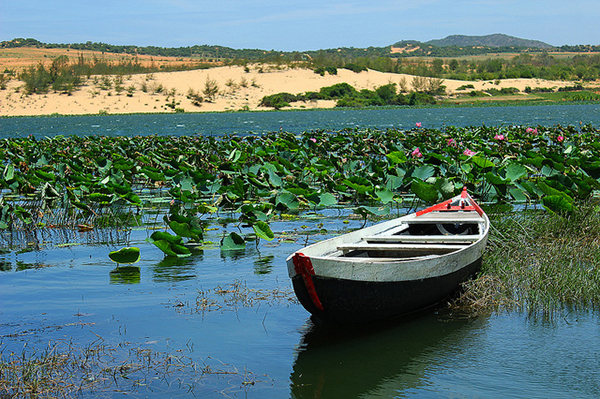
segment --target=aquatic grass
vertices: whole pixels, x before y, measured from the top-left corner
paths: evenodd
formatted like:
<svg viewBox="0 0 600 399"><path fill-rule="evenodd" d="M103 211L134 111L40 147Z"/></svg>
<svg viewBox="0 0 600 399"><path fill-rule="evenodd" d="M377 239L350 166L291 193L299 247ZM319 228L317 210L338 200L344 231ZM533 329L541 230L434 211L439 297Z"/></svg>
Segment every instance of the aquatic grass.
<svg viewBox="0 0 600 399"><path fill-rule="evenodd" d="M195 395L195 391L205 391L211 383L206 377L220 378L225 376L229 379L230 389L237 389L261 382L248 370L240 371L232 365L223 363L209 356L203 360L194 360L191 356L193 346L188 345L176 355L138 346L129 342L123 342L116 345L109 344L100 337L95 341L83 347L66 341L49 342L46 349L39 353L25 346L21 353L8 352L4 347L0 346L0 398L78 397L111 395L118 392L135 396L150 392L154 393L164 391L165 396L178 395Z"/></svg>
<svg viewBox="0 0 600 399"><path fill-rule="evenodd" d="M490 215L492 228L480 275L477 279L465 283L464 292L457 303L459 307L464 306L474 313L489 311L516 310L534 314L550 316L557 312L573 309L596 309L600 304L600 216L596 201L583 204L569 216L537 211L528 211Z"/></svg>
<svg viewBox="0 0 600 399"><path fill-rule="evenodd" d="M237 306L246 307L252 307L262 305L266 305L271 306L282 303L298 303L294 293L291 289L287 288L283 289L279 287L272 289L256 289L248 287L245 281L237 280L230 284L219 286L209 290L198 289L195 304L191 305L180 302L176 303L175 307L181 312L204 313L214 311L235 311Z"/></svg>

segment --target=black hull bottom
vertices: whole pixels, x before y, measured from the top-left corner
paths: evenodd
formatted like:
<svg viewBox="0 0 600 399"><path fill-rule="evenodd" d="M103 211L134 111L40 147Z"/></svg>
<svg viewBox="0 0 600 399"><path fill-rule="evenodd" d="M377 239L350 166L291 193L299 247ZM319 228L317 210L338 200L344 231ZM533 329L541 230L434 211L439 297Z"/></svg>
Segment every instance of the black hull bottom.
<svg viewBox="0 0 600 399"><path fill-rule="evenodd" d="M481 258L476 261L453 273L443 276L418 280L391 282L369 282L311 276L317 296L322 306L322 310L315 305L308 292L302 276L298 275L292 279L293 285L296 295L303 306L313 315L323 320L339 323L358 323L385 319L409 314L437 304L459 289L460 284L468 279L481 268Z"/></svg>

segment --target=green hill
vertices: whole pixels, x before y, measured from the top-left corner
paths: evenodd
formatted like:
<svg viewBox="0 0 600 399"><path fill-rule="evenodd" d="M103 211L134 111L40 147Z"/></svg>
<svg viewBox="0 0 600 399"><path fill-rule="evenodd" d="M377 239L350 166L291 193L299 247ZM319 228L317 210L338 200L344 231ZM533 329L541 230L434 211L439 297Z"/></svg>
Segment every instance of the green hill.
<svg viewBox="0 0 600 399"><path fill-rule="evenodd" d="M555 46L536 40L523 39L503 34L490 34L492 35L478 36L456 35L447 36L445 39L430 40L423 43L439 47L458 46L475 46L498 47L515 47L538 48L552 48Z"/></svg>

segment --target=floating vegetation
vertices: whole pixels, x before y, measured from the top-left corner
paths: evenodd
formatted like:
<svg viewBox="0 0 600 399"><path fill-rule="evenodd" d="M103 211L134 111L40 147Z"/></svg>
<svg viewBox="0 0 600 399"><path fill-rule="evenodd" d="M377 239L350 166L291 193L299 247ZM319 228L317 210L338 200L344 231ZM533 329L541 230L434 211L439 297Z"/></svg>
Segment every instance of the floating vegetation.
<svg viewBox="0 0 600 399"><path fill-rule="evenodd" d="M118 265L121 264L128 264L137 263L140 259L140 249L137 247L125 247L115 251L109 252L109 258Z"/></svg>
<svg viewBox="0 0 600 399"><path fill-rule="evenodd" d="M206 380L208 376L219 377L226 376L232 389L238 389L260 382L248 369L241 372L231 365L224 364L209 357L200 362L192 359L189 355L194 349L189 347L180 351L175 355L137 346L130 343L121 343L116 346L110 346L100 338L85 347L81 347L68 342L50 342L45 350L41 353L25 348L22 353L9 353L5 350L0 351L0 396L9 398L16 397L57 397L98 396L115 392L119 392L135 396L163 392L166 396L181 395L201 395L212 382Z"/></svg>
<svg viewBox="0 0 600 399"><path fill-rule="evenodd" d="M176 306L180 311L188 311L194 313L204 313L214 311L235 311L238 306L243 307L252 307L264 304L272 306L273 305L283 303L298 303L294 293L290 288L283 289L279 288L271 289L254 289L247 287L246 283L236 279L235 283L217 287L211 290L198 290L198 294L195 301L195 304L191 305L178 302Z"/></svg>
<svg viewBox="0 0 600 399"><path fill-rule="evenodd" d="M109 137L100 136L0 139L0 156L3 160L0 183L0 229L7 231L32 231L53 227L128 228L157 220L161 208L170 207L161 225L167 225L177 236L198 242L202 237L202 215L229 212L240 225L253 229L249 233L268 240L274 238L268 224L275 213L292 214L304 209L328 208L342 203L361 207L358 212L365 217L383 214L408 199L415 198L414 206L453 196L465 186L482 201L537 203L554 212L572 212L578 201L588 198L600 187L600 151L599 130L591 126L519 127L481 127L430 129L418 125L410 130L349 129L336 132L315 131L299 134L276 132L259 136L185 137L161 136Z"/></svg>
<svg viewBox="0 0 600 399"><path fill-rule="evenodd" d="M223 252L235 252L253 241L276 239L270 225L271 221L294 218L301 212L312 211L319 220L318 209L351 208L359 219L387 217L400 207L406 211L456 195L464 186L482 202L528 207L539 203L547 212L506 214L493 223L499 233L511 219L515 230L504 234L504 242L491 240L487 266L515 252L508 261L527 266L515 276L503 275L501 266L485 268L487 283L511 294L518 304L549 303L540 292L549 292L562 303L595 303L592 286L585 292L570 292L568 287L575 282L564 277L563 269L581 271L581 277L595 275L594 246L584 247L578 242L566 244L545 236L530 242L532 222L540 225L568 223L579 218L583 204L597 196L600 189L600 130L589 125L573 126L451 127L430 130L419 123L412 129L349 129L333 132L321 130L301 133L275 132L258 136L214 136L56 137L39 140L33 137L0 139L0 197L0 244L4 249L29 251L40 249L60 232L71 231L107 242L112 239L129 246L126 232L133 227L147 229L149 240L168 257L188 258L194 249L203 247L208 218L215 217L224 225L233 224L237 232L225 231L218 241ZM303 229L306 235L333 234L320 227ZM57 245L72 245L76 242L66 233ZM540 289L530 290L523 284L529 277L539 279L530 283ZM562 255L577 247L572 262ZM297 240L299 236L279 235L280 240ZM568 229L574 240L581 232ZM545 273L558 272L553 281Z"/></svg>

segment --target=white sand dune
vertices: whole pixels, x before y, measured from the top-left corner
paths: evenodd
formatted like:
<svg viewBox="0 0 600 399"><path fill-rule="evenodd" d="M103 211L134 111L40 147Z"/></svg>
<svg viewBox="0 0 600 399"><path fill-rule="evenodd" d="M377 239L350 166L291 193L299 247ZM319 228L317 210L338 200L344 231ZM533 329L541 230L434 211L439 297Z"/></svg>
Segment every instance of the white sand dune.
<svg viewBox="0 0 600 399"><path fill-rule="evenodd" d="M230 66L201 70L133 75L123 77L122 88L132 90L131 96L126 89L118 93L113 86L107 90L100 88L103 77L93 77L71 95L55 93L24 95L20 89L24 82L16 80L10 81L6 90L0 91L0 116L48 115L52 114L73 115L106 113L111 114L173 112L173 107L189 112L205 112L246 110L266 110L258 105L264 96L284 92L295 94L318 90L322 87L345 82L358 89L373 89L386 84L404 81L409 90L414 76L379 72L371 70L358 73L339 68L337 74L321 76L309 69L293 68L271 65L250 65L247 70L241 66ZM452 94L461 86L471 84L478 90L493 88L514 87L522 91L527 87L560 87L573 85L573 82L547 81L536 79L509 79L498 82L484 81L474 82L443 80L447 93ZM190 90L202 94L207 79L216 81L220 91L212 102L204 102L197 106L186 96ZM291 108L330 108L335 106L335 101L294 102Z"/></svg>

